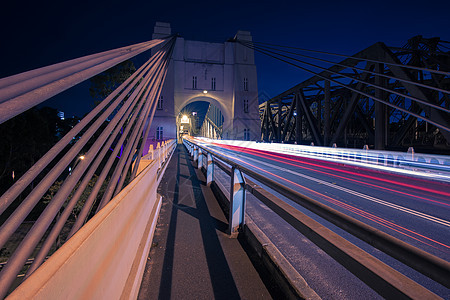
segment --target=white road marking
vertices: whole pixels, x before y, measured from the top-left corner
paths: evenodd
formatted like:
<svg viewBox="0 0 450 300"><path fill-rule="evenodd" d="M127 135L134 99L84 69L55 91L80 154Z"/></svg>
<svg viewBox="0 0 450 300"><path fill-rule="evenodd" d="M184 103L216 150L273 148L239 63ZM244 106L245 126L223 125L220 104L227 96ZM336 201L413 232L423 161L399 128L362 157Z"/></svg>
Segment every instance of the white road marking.
<svg viewBox="0 0 450 300"><path fill-rule="evenodd" d="M236 153L236 156L240 156L241 158L251 160L258 163L281 171L290 173L297 176L319 183L327 186L356 196L391 208L431 221L445 226L450 227L450 221L445 220L414 210L395 204L361 193L341 186L324 181L319 179L284 168L258 160L251 158L247 156L242 156Z"/></svg>

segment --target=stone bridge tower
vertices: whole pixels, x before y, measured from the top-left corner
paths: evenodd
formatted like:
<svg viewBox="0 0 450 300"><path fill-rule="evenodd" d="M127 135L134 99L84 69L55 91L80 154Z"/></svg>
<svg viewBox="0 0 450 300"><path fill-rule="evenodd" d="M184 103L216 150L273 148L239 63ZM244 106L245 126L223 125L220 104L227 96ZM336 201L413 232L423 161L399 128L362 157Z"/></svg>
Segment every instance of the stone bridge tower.
<svg viewBox="0 0 450 300"><path fill-rule="evenodd" d="M206 101L220 109L223 119L223 139L260 140L260 124L257 85L257 77L253 51L235 42L215 43L185 40L181 37L177 37L174 51L170 63L168 72L152 123L148 139L153 141L162 139L177 138L177 118L182 109L188 104L198 101ZM154 28L153 38L166 37L171 34L170 24L157 22ZM238 31L235 37L242 40L251 41L252 37L248 31Z"/></svg>

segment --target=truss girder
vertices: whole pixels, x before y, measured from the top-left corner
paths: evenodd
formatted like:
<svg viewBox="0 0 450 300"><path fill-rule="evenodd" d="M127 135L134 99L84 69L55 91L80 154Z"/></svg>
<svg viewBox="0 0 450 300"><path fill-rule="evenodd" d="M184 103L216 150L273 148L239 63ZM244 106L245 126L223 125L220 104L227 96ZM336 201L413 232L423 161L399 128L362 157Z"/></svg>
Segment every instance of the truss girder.
<svg viewBox="0 0 450 300"><path fill-rule="evenodd" d="M412 55L410 50L390 48L382 43L377 43L347 59L308 79L262 104L265 109L262 118L262 137L264 141L291 142L329 146L335 143L340 147L361 147L366 144L379 149L415 146L450 150L450 133L441 127L436 127L433 122L450 129L450 103L448 95L439 91L431 91L423 86L429 86L450 92L450 76L425 73L424 68L431 68L445 71L449 53L442 52L446 55L435 55L433 51L427 52L423 47ZM333 73L333 80L326 80L331 77L331 71L349 75L352 71L354 80L348 80L340 85L333 82L337 76ZM435 136L433 143L425 144L425 138L420 141L417 137L422 135ZM395 65L403 64L418 67L414 70ZM410 98L420 98L424 103L419 103ZM385 63L374 63L375 59ZM416 116L424 116L425 120L420 119ZM377 72L386 76L375 75ZM378 84L383 90L376 88ZM431 123L424 121L428 118Z"/></svg>

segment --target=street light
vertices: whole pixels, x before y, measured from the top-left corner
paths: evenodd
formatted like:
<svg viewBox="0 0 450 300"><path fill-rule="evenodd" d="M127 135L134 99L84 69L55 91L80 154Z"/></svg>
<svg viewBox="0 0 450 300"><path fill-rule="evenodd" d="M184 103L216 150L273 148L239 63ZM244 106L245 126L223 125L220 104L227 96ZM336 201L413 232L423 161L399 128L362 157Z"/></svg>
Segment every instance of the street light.
<svg viewBox="0 0 450 300"><path fill-rule="evenodd" d="M84 157L86 156L82 155L78 157L74 165L73 169L75 169L76 165L78 164L80 160L84 160L86 158ZM71 175L72 168L70 166L69 169L69 175Z"/></svg>
<svg viewBox="0 0 450 300"><path fill-rule="evenodd" d="M181 119L181 123L189 123L189 117L187 115L183 115Z"/></svg>

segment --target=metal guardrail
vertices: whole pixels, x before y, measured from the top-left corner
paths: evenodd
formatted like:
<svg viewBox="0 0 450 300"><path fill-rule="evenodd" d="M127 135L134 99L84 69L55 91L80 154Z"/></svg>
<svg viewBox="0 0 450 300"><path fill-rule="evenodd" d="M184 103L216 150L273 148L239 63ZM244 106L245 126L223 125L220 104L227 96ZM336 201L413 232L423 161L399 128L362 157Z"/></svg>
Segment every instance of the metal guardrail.
<svg viewBox="0 0 450 300"><path fill-rule="evenodd" d="M380 261L318 223L249 180L244 178L244 174L264 184L279 193L346 231L446 287L450 288L450 263L415 247L327 206L264 176L217 153L205 146L200 145L189 139L184 139L183 142L200 168L205 165L208 185L214 180L214 164L225 170L231 176L229 233L235 235L245 222L245 190L251 193L308 238L383 296L391 297L396 296L416 298L436 298L437 296L425 288Z"/></svg>
<svg viewBox="0 0 450 300"><path fill-rule="evenodd" d="M435 155L416 153L411 148L407 153L402 152L360 149L341 148L333 147L307 146L291 144L269 143L262 143L251 141L214 140L214 143L236 146L246 147L251 149L280 152L292 155L344 163L368 167L375 167L385 170L413 175L430 177L441 180L450 181L450 156L444 155ZM203 139L206 141L212 141L208 139Z"/></svg>

